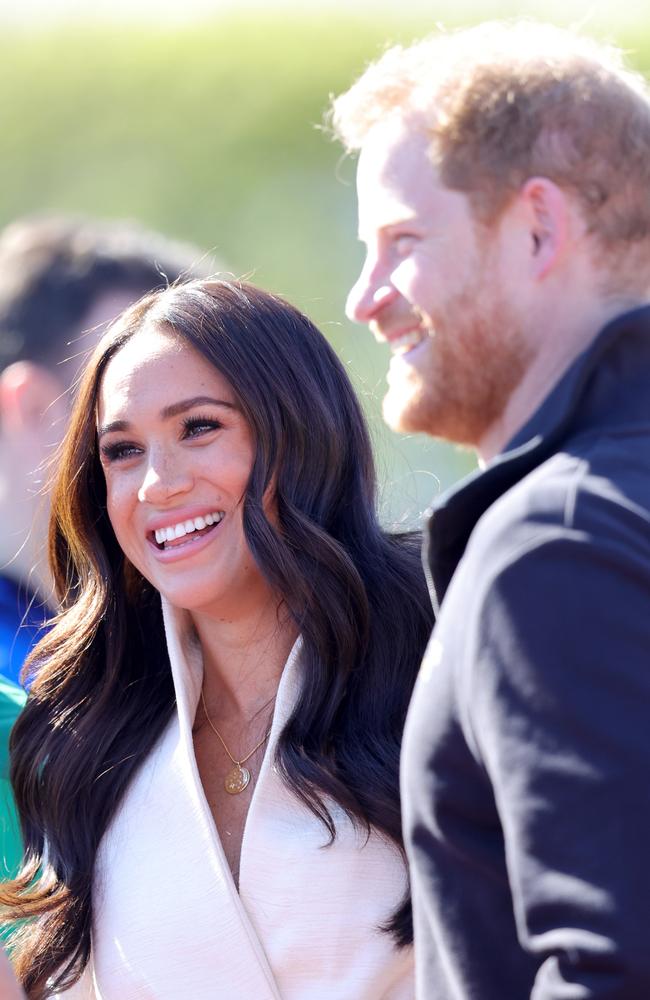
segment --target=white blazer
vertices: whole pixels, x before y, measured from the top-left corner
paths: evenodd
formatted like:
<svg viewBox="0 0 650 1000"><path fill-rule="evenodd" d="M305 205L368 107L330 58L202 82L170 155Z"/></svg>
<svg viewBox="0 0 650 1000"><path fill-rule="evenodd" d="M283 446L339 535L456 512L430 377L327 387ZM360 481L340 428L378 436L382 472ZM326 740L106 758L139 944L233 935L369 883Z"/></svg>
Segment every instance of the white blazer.
<svg viewBox="0 0 650 1000"><path fill-rule="evenodd" d="M295 703L300 675L300 639L290 654L280 682L270 738L249 809L242 842L239 893L236 888L201 785L193 748L192 727L202 684L202 659L187 615L162 603L178 711L136 776L103 839L97 856L93 890L92 958L80 981L64 994L67 1000L288 1000L410 1000L414 996L412 948L396 950L391 937L379 929L402 898L407 885L405 868L399 852L380 835L358 833L337 805L330 805L338 833L333 845L325 848L326 830L281 781L272 762L278 736Z"/></svg>

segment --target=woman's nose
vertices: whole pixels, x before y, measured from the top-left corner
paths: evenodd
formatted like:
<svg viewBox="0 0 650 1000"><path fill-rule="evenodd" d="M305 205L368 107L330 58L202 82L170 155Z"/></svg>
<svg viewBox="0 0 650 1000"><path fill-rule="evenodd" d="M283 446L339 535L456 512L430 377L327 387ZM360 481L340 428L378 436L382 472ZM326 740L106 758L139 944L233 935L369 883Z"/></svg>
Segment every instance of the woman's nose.
<svg viewBox="0 0 650 1000"><path fill-rule="evenodd" d="M179 494L187 493L193 487L193 478L188 471L167 460L158 460L149 464L142 484L138 491L138 500L143 503L160 504Z"/></svg>

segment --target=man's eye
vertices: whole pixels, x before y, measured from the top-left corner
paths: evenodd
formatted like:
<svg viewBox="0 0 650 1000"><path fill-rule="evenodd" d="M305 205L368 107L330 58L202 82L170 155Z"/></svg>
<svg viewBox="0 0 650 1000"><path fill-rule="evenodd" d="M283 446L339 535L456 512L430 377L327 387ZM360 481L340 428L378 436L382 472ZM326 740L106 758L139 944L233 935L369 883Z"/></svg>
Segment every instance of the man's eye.
<svg viewBox="0 0 650 1000"><path fill-rule="evenodd" d="M411 250L415 241L415 236L411 234L400 234L394 238L393 244L397 254L400 256L406 256Z"/></svg>
<svg viewBox="0 0 650 1000"><path fill-rule="evenodd" d="M118 442L118 443L102 445L100 449L101 454L105 461L109 463L126 459L134 456L140 454L141 450L137 445L129 442Z"/></svg>
<svg viewBox="0 0 650 1000"><path fill-rule="evenodd" d="M197 416L188 417L183 420L183 436L187 438L195 437L218 429L222 426L220 422L214 418Z"/></svg>

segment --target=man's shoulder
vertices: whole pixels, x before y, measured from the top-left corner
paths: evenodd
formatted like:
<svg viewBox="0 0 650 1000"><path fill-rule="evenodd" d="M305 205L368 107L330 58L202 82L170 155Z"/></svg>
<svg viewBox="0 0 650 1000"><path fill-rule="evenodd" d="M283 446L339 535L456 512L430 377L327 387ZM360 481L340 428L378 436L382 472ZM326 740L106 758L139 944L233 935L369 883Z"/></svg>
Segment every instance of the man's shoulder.
<svg viewBox="0 0 650 1000"><path fill-rule="evenodd" d="M540 664L547 680L569 663L594 670L595 662L626 660L630 669L647 656L648 620L647 610L650 599L650 464L647 453L640 455L595 438L557 452L499 498L479 520L445 598L438 621L437 640L448 649L454 647L459 677L468 677L468 691L477 683L476 661L481 659L480 675L488 686L494 677L526 677L534 687Z"/></svg>
<svg viewBox="0 0 650 1000"><path fill-rule="evenodd" d="M650 556L650 431L646 437L633 439L624 435L590 435L570 442L503 494L483 515L472 534L466 555L469 560L488 567L502 561L506 563L544 544L595 540L642 548Z"/></svg>

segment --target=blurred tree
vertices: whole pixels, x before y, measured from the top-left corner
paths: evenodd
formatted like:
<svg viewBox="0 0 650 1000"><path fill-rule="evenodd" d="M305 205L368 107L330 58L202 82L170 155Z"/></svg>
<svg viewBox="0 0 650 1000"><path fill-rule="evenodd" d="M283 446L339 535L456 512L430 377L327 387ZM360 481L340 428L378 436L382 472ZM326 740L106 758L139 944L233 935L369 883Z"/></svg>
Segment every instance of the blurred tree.
<svg viewBox="0 0 650 1000"><path fill-rule="evenodd" d="M235 272L286 295L319 323L345 359L364 398L377 438L380 464L387 487L387 517L416 516L440 483L444 488L474 465L470 455L421 439L398 439L380 425L379 407L386 364L386 351L343 319L345 293L361 262L361 248L355 244L354 164L318 128L332 92L343 90L387 41L408 40L431 27L406 17L396 20L286 11L236 15L180 28L95 26L50 28L39 33L4 30L0 43L0 121L2 177L0 225L19 215L37 211L78 212L139 219L150 226L214 250ZM636 62L648 64L646 40Z"/></svg>

